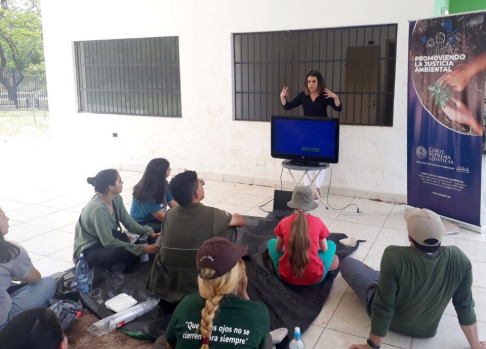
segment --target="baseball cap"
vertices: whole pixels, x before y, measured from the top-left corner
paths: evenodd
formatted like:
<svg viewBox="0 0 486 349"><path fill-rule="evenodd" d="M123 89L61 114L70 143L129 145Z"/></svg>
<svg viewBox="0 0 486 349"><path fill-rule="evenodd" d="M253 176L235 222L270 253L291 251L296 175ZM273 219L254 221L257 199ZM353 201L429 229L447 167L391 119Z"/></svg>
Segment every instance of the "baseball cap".
<svg viewBox="0 0 486 349"><path fill-rule="evenodd" d="M410 236L413 240L416 248L428 253L436 252L440 247L444 233L444 226L439 215L434 212L427 209L419 209L415 208L407 211L404 216L407 223L407 229Z"/></svg>
<svg viewBox="0 0 486 349"><path fill-rule="evenodd" d="M224 275L230 271L238 262L240 258L246 255L248 251L246 246L232 243L227 239L220 237L214 237L204 242L197 252L196 261L196 265L198 273L202 269L206 268L214 270L216 272L210 277L205 279L215 279Z"/></svg>

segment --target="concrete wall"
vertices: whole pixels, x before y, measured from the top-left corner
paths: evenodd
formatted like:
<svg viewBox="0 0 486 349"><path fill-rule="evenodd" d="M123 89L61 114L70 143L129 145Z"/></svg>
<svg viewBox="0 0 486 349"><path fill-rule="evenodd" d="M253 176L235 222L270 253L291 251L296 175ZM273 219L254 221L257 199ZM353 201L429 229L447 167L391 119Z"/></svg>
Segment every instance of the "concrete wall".
<svg viewBox="0 0 486 349"><path fill-rule="evenodd" d="M79 2L55 0L43 0L42 5L49 100L54 130L63 140L64 146L72 148L73 156L103 163L115 163L126 169L143 167L152 157L167 157L174 168L190 168L221 179L259 184L277 184L281 169L279 160L270 158L270 123L233 121L232 60L231 34L237 32L292 30L377 24L398 23L394 118L393 127L342 126L341 131L340 164L333 166L333 187L335 192L361 196L403 201L406 193L406 139L408 20L431 17L434 12L434 0L412 0L405 2L385 0L353 0L309 2L298 2L286 0L250 1L215 0L202 1L186 0L182 1L140 0L136 2L108 0ZM145 117L121 115L102 115L77 112L73 42L87 40L150 37L179 35L182 97L182 118ZM118 138L111 137L113 132L118 133Z"/></svg>

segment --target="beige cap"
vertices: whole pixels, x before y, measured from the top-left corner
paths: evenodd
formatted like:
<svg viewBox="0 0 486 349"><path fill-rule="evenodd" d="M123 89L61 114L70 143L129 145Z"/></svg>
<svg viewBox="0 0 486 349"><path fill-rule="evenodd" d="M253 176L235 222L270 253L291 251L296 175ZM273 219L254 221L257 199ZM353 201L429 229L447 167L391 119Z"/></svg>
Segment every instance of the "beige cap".
<svg viewBox="0 0 486 349"><path fill-rule="evenodd" d="M425 252L436 252L440 247L444 233L444 226L439 215L427 209L419 209L415 208L410 210L406 211L404 217L407 222L407 229L409 234L414 241L417 248Z"/></svg>

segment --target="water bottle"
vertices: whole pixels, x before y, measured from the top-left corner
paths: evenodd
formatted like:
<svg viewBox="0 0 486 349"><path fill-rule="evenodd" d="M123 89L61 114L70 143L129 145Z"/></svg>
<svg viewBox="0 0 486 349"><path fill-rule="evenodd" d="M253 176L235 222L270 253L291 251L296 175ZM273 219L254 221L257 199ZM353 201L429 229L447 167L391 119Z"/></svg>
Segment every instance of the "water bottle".
<svg viewBox="0 0 486 349"><path fill-rule="evenodd" d="M290 342L289 347L289 349L305 349L305 345L301 337L300 327L295 327L294 334L294 339Z"/></svg>
<svg viewBox="0 0 486 349"><path fill-rule="evenodd" d="M76 266L76 289L80 292L87 293L90 291L89 284L89 267L87 263L84 258L83 254L81 254L78 262Z"/></svg>

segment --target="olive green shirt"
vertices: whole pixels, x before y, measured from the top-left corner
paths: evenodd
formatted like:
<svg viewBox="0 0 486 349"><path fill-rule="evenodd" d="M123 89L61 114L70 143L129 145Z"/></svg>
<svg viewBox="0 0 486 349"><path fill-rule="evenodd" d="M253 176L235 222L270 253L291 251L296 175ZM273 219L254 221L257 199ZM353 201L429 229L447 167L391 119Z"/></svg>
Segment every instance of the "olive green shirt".
<svg viewBox="0 0 486 349"><path fill-rule="evenodd" d="M232 242L236 242L236 235L235 228L229 227L232 217L230 213L213 207L209 207L200 203L174 207L167 212L162 225L160 249L155 258L149 282L149 291L155 295L170 302L180 302L184 296L197 292L197 280L196 259L197 251L206 240L218 236L226 238Z"/></svg>
<svg viewBox="0 0 486 349"><path fill-rule="evenodd" d="M451 298L460 324L466 326L476 323L476 318L472 293L472 266L466 255L456 246L442 246L438 252L431 255L410 247L390 246L385 249L381 262L380 274L376 292L372 306L371 323L371 333L381 337L385 337L389 329L412 337L423 338L429 338L435 336L441 318Z"/></svg>
<svg viewBox="0 0 486 349"><path fill-rule="evenodd" d="M113 236L112 231L118 229L116 220L115 211L111 214L108 207L97 195L89 201L83 210L80 217L81 223L85 231L81 227L78 220L75 230L74 251L73 258L78 259L82 251L100 242L105 247L122 247L136 255L141 255L144 253L142 245L134 245L118 240ZM151 227L139 225L127 212L120 195L115 195L114 203L119 220L128 231L135 234L142 235L146 233L154 233Z"/></svg>

